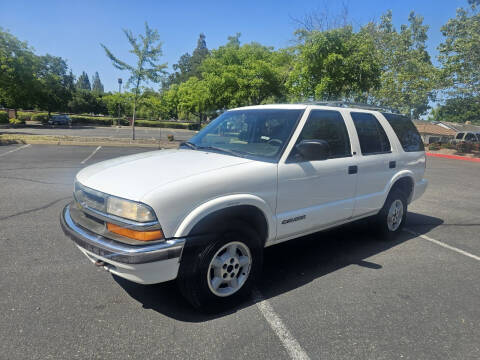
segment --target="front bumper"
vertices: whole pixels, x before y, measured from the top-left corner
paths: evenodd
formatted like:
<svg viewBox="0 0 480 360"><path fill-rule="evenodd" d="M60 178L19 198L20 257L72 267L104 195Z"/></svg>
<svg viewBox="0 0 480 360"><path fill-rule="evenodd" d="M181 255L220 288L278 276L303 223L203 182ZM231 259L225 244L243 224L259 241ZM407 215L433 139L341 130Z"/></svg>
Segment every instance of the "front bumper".
<svg viewBox="0 0 480 360"><path fill-rule="evenodd" d="M85 255L93 262L102 263L105 269L119 276L138 283L147 284L158 283L175 279L178 273L182 251L185 243L185 239L171 239L161 243L141 245L131 245L125 244L103 237L77 225L72 219L70 215L70 205L67 205L63 210L60 217L61 226L65 234L71 238Z"/></svg>

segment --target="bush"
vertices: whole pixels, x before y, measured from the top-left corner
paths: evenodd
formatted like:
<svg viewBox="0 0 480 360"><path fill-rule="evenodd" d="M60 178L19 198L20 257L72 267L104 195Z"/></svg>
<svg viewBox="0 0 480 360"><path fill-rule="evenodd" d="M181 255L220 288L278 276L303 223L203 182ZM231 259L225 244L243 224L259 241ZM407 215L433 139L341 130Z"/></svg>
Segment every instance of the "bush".
<svg viewBox="0 0 480 360"><path fill-rule="evenodd" d="M83 124L89 125L108 126L117 125L117 120L120 125L128 125L128 121L125 119L120 119L109 117L98 117L82 115L71 115L72 123L74 125L85 125Z"/></svg>
<svg viewBox="0 0 480 360"><path fill-rule="evenodd" d="M17 118L22 120L25 121L30 121L33 114L35 113L28 112L24 112L18 111L17 114Z"/></svg>
<svg viewBox="0 0 480 360"><path fill-rule="evenodd" d="M15 125L21 125L25 124L25 121L17 118L12 118L8 120L11 125L17 126Z"/></svg>
<svg viewBox="0 0 480 360"><path fill-rule="evenodd" d="M435 144L431 144L428 146L428 150L433 151L431 150L435 151L440 150L440 148L439 144L433 143Z"/></svg>
<svg viewBox="0 0 480 360"><path fill-rule="evenodd" d="M167 137L168 141L174 141L174 135L170 134L168 134Z"/></svg>
<svg viewBox="0 0 480 360"><path fill-rule="evenodd" d="M153 127L170 128L179 129L198 130L200 126L196 123L192 123L170 122L166 122L151 120L136 120L134 125L141 127Z"/></svg>
<svg viewBox="0 0 480 360"><path fill-rule="evenodd" d="M456 147L458 152L463 153L471 153L473 148L472 143L466 142L461 142L456 145Z"/></svg>
<svg viewBox="0 0 480 360"><path fill-rule="evenodd" d="M6 112L0 112L0 123L8 123L9 121L8 117L8 113Z"/></svg>
<svg viewBox="0 0 480 360"><path fill-rule="evenodd" d="M48 113L36 113L32 115L31 115L30 119L33 121L40 121L44 124L46 124L48 121Z"/></svg>

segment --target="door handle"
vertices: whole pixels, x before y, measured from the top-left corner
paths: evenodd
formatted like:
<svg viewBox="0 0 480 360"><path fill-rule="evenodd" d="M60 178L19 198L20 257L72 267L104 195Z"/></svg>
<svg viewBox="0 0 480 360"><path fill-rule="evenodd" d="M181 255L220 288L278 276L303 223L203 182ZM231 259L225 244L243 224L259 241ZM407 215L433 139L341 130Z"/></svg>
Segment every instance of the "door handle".
<svg viewBox="0 0 480 360"><path fill-rule="evenodd" d="M396 161L390 161L389 164L389 168L392 168L390 169L396 168Z"/></svg>
<svg viewBox="0 0 480 360"><path fill-rule="evenodd" d="M348 174L356 174L358 171L358 166L354 165L355 166L349 166L348 169Z"/></svg>

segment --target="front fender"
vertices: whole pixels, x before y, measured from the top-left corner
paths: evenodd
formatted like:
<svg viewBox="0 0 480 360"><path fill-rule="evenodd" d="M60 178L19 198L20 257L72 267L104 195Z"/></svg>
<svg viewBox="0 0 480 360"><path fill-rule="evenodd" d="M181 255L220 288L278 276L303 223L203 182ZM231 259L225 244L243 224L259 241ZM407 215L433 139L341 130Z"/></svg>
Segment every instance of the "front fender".
<svg viewBox="0 0 480 360"><path fill-rule="evenodd" d="M276 223L274 219L274 215L269 205L261 198L257 196L249 194L232 194L212 199L202 204L189 213L181 222L174 233L174 237L179 238L187 236L195 225L201 220L210 214L216 211L231 207L243 205L248 205L257 207L264 214L268 227L267 241L276 237Z"/></svg>

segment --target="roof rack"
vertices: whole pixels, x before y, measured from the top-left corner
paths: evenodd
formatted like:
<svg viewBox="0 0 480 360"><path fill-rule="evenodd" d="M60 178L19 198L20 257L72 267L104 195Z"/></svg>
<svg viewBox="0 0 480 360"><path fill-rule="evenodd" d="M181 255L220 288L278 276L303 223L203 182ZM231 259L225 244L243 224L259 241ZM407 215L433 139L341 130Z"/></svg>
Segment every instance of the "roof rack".
<svg viewBox="0 0 480 360"><path fill-rule="evenodd" d="M387 107L378 106L369 104L361 103L357 103L341 101L313 101L307 102L302 104L310 105L331 106L331 107L354 108L358 108L367 110L388 112L391 113L400 114L400 111Z"/></svg>

